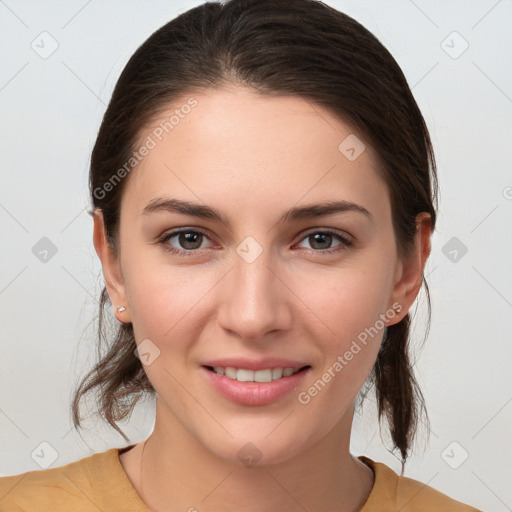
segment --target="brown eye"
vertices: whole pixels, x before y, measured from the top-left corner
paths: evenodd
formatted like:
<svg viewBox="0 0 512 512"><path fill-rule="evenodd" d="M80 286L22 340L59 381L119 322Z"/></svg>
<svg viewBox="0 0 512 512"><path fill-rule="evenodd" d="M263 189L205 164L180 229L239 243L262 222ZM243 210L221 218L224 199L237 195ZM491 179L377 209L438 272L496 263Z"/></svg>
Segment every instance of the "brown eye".
<svg viewBox="0 0 512 512"><path fill-rule="evenodd" d="M164 248L166 250L173 254L176 254L184 256L193 256L198 250L203 248L202 243L208 238L206 234L196 230L182 230L180 231L174 231L167 234L162 237L159 242ZM176 239L171 244L172 239Z"/></svg>
<svg viewBox="0 0 512 512"><path fill-rule="evenodd" d="M310 240L311 246L315 249L329 249L333 240L333 236L330 234L320 233L316 233L318 234L309 235L308 238Z"/></svg>
<svg viewBox="0 0 512 512"><path fill-rule="evenodd" d="M312 251L320 253L330 253L343 250L352 245L352 241L343 235L339 233L329 230L325 230L323 231L319 231L311 232L304 237L301 241L305 241L307 240L310 245ZM340 242L334 246L332 245L334 241Z"/></svg>
<svg viewBox="0 0 512 512"><path fill-rule="evenodd" d="M198 249L201 245L201 243L203 236L201 233L191 232L182 232L177 235L179 244L183 248L189 250Z"/></svg>

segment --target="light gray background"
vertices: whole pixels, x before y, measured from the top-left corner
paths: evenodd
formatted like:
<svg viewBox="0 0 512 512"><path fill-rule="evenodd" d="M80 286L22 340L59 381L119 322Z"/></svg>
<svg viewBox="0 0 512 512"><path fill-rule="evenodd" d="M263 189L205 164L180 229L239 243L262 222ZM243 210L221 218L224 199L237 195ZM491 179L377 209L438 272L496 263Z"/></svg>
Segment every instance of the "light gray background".
<svg viewBox="0 0 512 512"><path fill-rule="evenodd" d="M51 467L60 466L90 454L126 444L118 434L92 421L80 438L70 427L69 406L72 388L94 359L96 305L102 285L101 268L92 243L92 219L86 214L89 155L108 99L121 69L139 44L164 23L199 2L170 1L0 1L0 226L2 242L0 277L1 352L0 363L0 475L9 475L40 468L31 454L49 442L57 457ZM512 511L512 343L510 334L512 327L512 169L512 1L332 1L325 2L356 18L382 41L401 65L428 124L436 151L441 189L440 217L427 270L433 301L432 331L423 349L417 352L417 375L427 401L433 432L427 445L424 433L420 431L416 454L406 466L406 475L484 510ZM399 461L385 449L390 443L385 428L379 437L373 398L355 420L351 453L365 454L400 471ZM149 435L154 419L139 407L126 431L134 443ZM31 250L42 237L48 237L58 250L45 264ZM419 297L416 345L421 341L422 320L426 309L423 291ZM59 46L53 54L44 59L31 48L51 50L52 38Z"/></svg>

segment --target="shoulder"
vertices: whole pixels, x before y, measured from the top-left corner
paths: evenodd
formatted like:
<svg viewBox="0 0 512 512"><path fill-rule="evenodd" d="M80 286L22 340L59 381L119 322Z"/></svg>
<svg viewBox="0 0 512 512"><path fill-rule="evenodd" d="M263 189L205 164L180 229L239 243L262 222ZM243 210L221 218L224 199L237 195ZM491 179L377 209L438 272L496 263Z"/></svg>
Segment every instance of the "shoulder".
<svg viewBox="0 0 512 512"><path fill-rule="evenodd" d="M430 512L434 510L438 512L482 512L480 510L456 500L444 494L432 487L414 479L398 475L388 466L364 456L357 457L371 467L375 475L374 486L361 512L399 511L404 512Z"/></svg>
<svg viewBox="0 0 512 512"><path fill-rule="evenodd" d="M417 512L430 510L434 509L438 512L482 512L477 509L454 499L442 493L434 488L419 481L406 477L399 477L397 488L397 503L398 509L404 512Z"/></svg>
<svg viewBox="0 0 512 512"><path fill-rule="evenodd" d="M0 511L5 512L28 512L44 510L51 510L55 512L66 511L82 512L97 511L103 504L102 489L109 484L111 493L115 484L118 456L118 449L111 449L104 452L92 455L60 467L37 471L30 471L22 474L0 478Z"/></svg>

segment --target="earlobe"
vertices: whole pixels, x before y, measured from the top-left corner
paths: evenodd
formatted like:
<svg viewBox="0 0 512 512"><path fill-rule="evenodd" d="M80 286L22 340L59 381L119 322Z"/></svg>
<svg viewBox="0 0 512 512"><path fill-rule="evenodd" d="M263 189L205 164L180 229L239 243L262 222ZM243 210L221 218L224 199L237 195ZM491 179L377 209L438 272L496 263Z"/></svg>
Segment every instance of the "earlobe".
<svg viewBox="0 0 512 512"><path fill-rule="evenodd" d="M416 216L416 233L414 239L414 246L407 260L398 262L398 270L392 294L390 298L390 304L397 302L402 306L400 314L395 316L393 320L388 325L395 324L399 322L405 317L417 296L422 284L425 265L431 250L431 242L430 244L431 231L430 214L423 212Z"/></svg>
<svg viewBox="0 0 512 512"><path fill-rule="evenodd" d="M105 283L110 300L113 305L113 311L118 321L125 323L130 323L130 319L126 304L127 304L124 285L120 268L120 263L119 259L108 243L104 226L103 212L97 208L93 212L94 227L93 232L93 240L94 246L102 265Z"/></svg>

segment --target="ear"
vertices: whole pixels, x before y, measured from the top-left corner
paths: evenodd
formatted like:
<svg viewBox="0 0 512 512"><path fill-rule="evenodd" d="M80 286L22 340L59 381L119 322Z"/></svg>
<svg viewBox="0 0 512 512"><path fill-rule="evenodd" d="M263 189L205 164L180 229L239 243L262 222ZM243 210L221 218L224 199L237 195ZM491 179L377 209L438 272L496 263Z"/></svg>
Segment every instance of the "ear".
<svg viewBox="0 0 512 512"><path fill-rule="evenodd" d="M94 224L93 239L95 249L101 261L107 290L110 300L113 306L113 312L119 322L126 323L131 322L129 310L127 303L119 259L108 243L105 230L103 214L101 210L96 208L93 213ZM122 305L126 308L123 312L119 312L117 307Z"/></svg>
<svg viewBox="0 0 512 512"><path fill-rule="evenodd" d="M416 233L414 239L414 247L406 261L399 260L396 268L394 285L390 300L389 307L396 303L400 304L402 307L399 312L388 325L392 325L398 323L405 317L417 296L422 284L423 273L426 262L431 250L431 219L430 214L423 212L416 216Z"/></svg>

